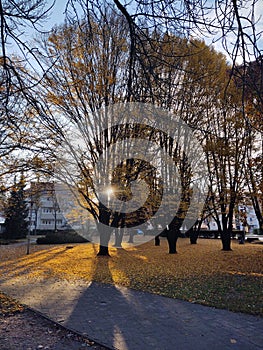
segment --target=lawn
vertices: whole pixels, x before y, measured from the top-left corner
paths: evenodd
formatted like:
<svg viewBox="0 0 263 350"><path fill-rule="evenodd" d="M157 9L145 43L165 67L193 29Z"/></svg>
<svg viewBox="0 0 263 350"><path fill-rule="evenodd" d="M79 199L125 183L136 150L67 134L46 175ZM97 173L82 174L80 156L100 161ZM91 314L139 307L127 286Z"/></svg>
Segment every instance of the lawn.
<svg viewBox="0 0 263 350"><path fill-rule="evenodd" d="M178 239L178 254L168 255L166 239L162 239L160 247L155 247L152 241L137 247L121 249L110 248L111 258L95 256L98 250L98 246L88 243L82 244L47 246L32 246L30 255L25 255L25 246L20 247L0 246L1 260L0 265L0 274L8 278L16 278L21 274L27 274L29 278L51 278L66 279L70 281L80 279L91 280L106 283L113 283L174 298L178 298L206 305L263 316L263 244L249 244L239 245L237 241L233 241L232 245L233 251L229 252L221 251L221 240L209 239L199 239L197 245L190 245L188 239Z"/></svg>

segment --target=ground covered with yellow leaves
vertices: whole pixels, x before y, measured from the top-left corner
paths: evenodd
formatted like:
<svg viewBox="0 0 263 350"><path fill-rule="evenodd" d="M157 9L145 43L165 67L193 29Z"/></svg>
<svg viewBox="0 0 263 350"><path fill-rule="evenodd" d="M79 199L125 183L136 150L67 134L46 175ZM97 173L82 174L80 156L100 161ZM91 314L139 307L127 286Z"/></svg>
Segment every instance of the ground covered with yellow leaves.
<svg viewBox="0 0 263 350"><path fill-rule="evenodd" d="M263 316L263 245L247 243L240 246L236 240L232 242L232 251L226 252L221 250L221 241L214 239L199 239L197 245L190 245L189 239L178 239L178 254L168 255L166 239L162 239L161 246L155 247L153 241L136 247L120 249L110 248L110 258L97 256L98 246L90 243L54 246L33 246L30 255L25 255L25 247L0 246L1 261L0 266L0 274L6 277L15 278L22 274L27 274L29 278L49 278L66 279L70 281L82 279L99 282L117 284L174 298L178 298L206 305L259 315Z"/></svg>

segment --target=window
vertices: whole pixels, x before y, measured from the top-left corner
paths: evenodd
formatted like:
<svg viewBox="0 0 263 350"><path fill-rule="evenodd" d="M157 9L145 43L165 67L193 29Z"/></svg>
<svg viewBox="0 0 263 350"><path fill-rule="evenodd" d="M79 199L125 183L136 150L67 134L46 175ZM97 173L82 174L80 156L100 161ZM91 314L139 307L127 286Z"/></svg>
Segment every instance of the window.
<svg viewBox="0 0 263 350"><path fill-rule="evenodd" d="M45 225L52 225L53 224L52 220L42 220L42 224Z"/></svg>
<svg viewBox="0 0 263 350"><path fill-rule="evenodd" d="M54 209L45 207L42 209L43 213L51 213L54 211L52 210Z"/></svg>

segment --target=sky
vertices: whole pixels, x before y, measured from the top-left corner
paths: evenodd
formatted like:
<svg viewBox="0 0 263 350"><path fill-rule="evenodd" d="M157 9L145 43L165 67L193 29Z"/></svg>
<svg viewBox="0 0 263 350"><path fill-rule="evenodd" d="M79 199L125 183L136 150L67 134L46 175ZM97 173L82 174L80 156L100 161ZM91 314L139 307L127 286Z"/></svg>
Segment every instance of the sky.
<svg viewBox="0 0 263 350"><path fill-rule="evenodd" d="M60 24L63 22L64 16L63 12L64 13L66 6L67 0L56 0L54 7L52 10L52 13L49 19L45 25L45 29L50 29L56 24ZM258 19L257 28L258 34L261 30L263 33L263 0L259 0L256 5L255 12L255 18ZM218 42L214 42L213 45L214 46L216 50L221 51L226 54L226 53L223 48L220 39ZM259 46L263 54L263 35L262 33L262 37L259 42ZM206 39L207 44L211 44L214 40L216 38L211 37ZM247 16L248 10L243 10L242 14L243 14L245 18ZM227 38L227 42L230 44L233 39L231 36ZM53 0L48 0L48 3L51 4ZM208 2L210 1L212 0L208 0ZM244 20L245 24L246 20Z"/></svg>
<svg viewBox="0 0 263 350"><path fill-rule="evenodd" d="M51 30L54 25L58 25L63 23L65 16L65 12L67 0L56 0L54 6L48 19L43 22L41 28L43 31L47 31ZM257 28L257 32L263 31L263 0L258 0L255 11L255 18L258 19ZM216 50L223 52L226 56L231 65L231 60L227 55L225 50L223 49L221 40L215 41L215 37L211 37L204 38L208 45L213 44ZM27 34L25 33L28 41L31 41L35 33L31 30L27 28ZM263 33L262 38L258 41L260 49L263 55ZM227 42L229 45L233 41L233 37L229 36L227 38ZM53 0L47 0L47 4L50 6L53 2ZM246 17L248 10L244 10L242 14ZM239 62L237 59L237 63L242 63L241 57ZM208 0L208 4L213 0ZM246 22L246 19L243 19L244 23ZM124 3L124 0L121 1ZM250 0L251 2L254 0Z"/></svg>

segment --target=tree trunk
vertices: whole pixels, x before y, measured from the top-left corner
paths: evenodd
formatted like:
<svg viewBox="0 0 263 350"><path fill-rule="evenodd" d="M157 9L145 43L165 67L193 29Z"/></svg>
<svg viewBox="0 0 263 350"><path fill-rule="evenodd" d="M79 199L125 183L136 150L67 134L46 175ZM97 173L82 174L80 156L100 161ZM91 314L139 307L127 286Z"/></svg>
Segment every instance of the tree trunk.
<svg viewBox="0 0 263 350"><path fill-rule="evenodd" d="M179 236L179 232L176 232L179 230L172 229L174 230L171 229L167 230L167 237L169 249L169 254L177 254L176 247L177 240Z"/></svg>
<svg viewBox="0 0 263 350"><path fill-rule="evenodd" d="M229 207L228 220L228 231L231 239L232 237L233 239L233 223L234 213L235 201L235 197L236 196L232 195L232 199L231 199Z"/></svg>
<svg viewBox="0 0 263 350"><path fill-rule="evenodd" d="M252 188L251 189L248 185L249 189L253 207L258 221L259 222L259 226L260 234L263 234L263 222L262 207L262 203L258 197L258 187L256 183L255 177L252 166L250 166L248 167L249 175L249 179L247 176L247 182L251 184ZM249 159L249 163L251 163L251 159ZM260 168L263 169L263 167Z"/></svg>
<svg viewBox="0 0 263 350"><path fill-rule="evenodd" d="M128 243L134 243L134 239L135 231L134 230L130 230L129 238Z"/></svg>
<svg viewBox="0 0 263 350"><path fill-rule="evenodd" d="M108 249L110 238L112 232L112 228L108 226L101 224L103 223L98 223L97 226L99 232L100 240L100 244L99 251L97 255L100 256L109 256L109 249Z"/></svg>
<svg viewBox="0 0 263 350"><path fill-rule="evenodd" d="M260 207L260 203L257 197L254 197L252 202L253 206L257 219L259 223L259 228L261 236L263 233L263 220L262 211Z"/></svg>
<svg viewBox="0 0 263 350"><path fill-rule="evenodd" d="M120 229L116 228L114 232L115 232L115 242L114 247L122 248L120 247L122 247L122 243L124 232L124 228L118 228Z"/></svg>
<svg viewBox="0 0 263 350"><path fill-rule="evenodd" d="M160 246L160 234L156 236L155 237L155 246Z"/></svg>
<svg viewBox="0 0 263 350"><path fill-rule="evenodd" d="M222 249L224 251L231 251L231 233L229 230L227 226L227 215L222 215L222 229L221 233Z"/></svg>
<svg viewBox="0 0 263 350"><path fill-rule="evenodd" d="M199 235L202 223L202 220L199 220L189 231L190 243L193 244L197 244L197 240Z"/></svg>
<svg viewBox="0 0 263 350"><path fill-rule="evenodd" d="M223 251L232 251L231 246L231 233L227 230L223 230L221 233L222 248Z"/></svg>
<svg viewBox="0 0 263 350"><path fill-rule="evenodd" d="M106 256L110 257L108 246L106 246L100 245L99 248L99 253L98 251L97 256Z"/></svg>
<svg viewBox="0 0 263 350"><path fill-rule="evenodd" d="M197 229L192 227L189 231L190 243L193 244L197 244L198 235L199 233Z"/></svg>

